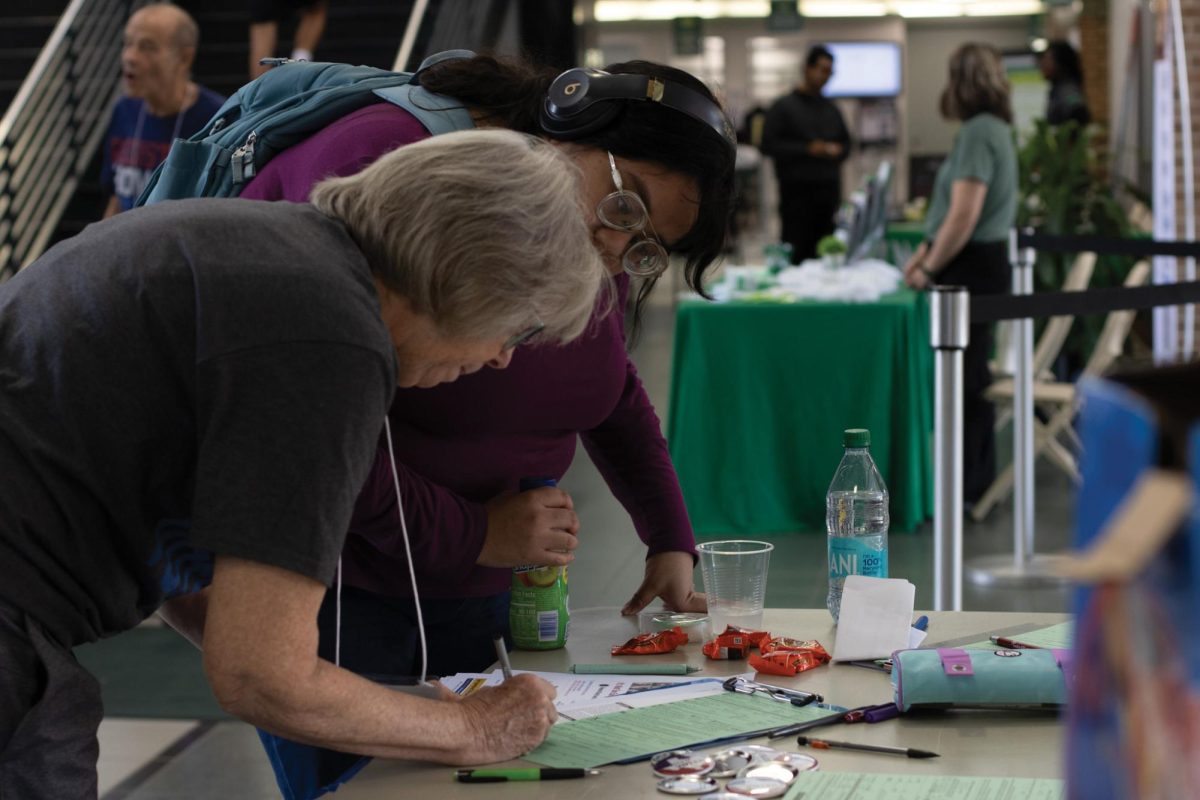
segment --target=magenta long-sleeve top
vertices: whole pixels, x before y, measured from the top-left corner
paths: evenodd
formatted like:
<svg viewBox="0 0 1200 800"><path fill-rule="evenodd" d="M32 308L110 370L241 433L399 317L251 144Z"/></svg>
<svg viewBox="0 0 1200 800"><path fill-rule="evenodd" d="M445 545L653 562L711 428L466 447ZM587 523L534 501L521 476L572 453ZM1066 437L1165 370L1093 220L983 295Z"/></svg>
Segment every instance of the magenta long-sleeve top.
<svg viewBox="0 0 1200 800"><path fill-rule="evenodd" d="M486 501L516 489L522 476L562 477L574 457L577 435L618 500L628 512L650 555L675 550L695 555L694 539L679 485L657 416L625 348L623 310L629 286L624 275L617 279L620 296L615 311L593 321L585 335L567 346L519 346L506 370L485 369L436 388L399 390L389 412L398 478L421 595L446 598L492 595L507 590L512 570L477 566L487 528ZM271 160L241 195L245 198L305 202L313 185L327 176L354 174L391 149L428 137L428 133L409 112L386 102L354 112ZM382 439L371 474L359 495L343 555L344 583L389 596L411 595L388 449ZM579 536L607 536L607 531L584 529Z"/></svg>

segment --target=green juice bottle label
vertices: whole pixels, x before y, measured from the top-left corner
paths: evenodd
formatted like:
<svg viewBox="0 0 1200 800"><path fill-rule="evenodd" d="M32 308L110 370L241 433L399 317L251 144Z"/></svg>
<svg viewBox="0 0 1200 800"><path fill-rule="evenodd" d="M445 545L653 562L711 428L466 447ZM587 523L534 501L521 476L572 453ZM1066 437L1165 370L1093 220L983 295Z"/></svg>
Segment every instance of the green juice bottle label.
<svg viewBox="0 0 1200 800"><path fill-rule="evenodd" d="M510 631L515 646L520 649L533 650L561 649L567 641L569 622L567 567L531 565L513 568L510 601ZM525 478L519 483L522 491L543 486L556 486L556 480L548 478Z"/></svg>

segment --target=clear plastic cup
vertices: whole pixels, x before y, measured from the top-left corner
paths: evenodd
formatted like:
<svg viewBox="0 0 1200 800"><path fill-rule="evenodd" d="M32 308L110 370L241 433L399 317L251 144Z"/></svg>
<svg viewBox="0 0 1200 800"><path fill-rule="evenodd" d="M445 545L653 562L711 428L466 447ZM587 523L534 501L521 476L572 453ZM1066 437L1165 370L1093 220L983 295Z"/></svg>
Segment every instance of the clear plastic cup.
<svg viewBox="0 0 1200 800"><path fill-rule="evenodd" d="M718 635L731 625L751 630L761 630L769 559L774 544L749 540L727 540L701 543L697 546L713 634Z"/></svg>

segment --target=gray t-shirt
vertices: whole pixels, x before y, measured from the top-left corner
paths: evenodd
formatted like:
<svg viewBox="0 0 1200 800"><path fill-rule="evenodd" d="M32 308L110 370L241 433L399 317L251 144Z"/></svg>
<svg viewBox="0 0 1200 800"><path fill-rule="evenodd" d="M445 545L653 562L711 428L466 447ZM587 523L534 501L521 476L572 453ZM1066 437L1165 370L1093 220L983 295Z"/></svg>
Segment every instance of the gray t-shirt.
<svg viewBox="0 0 1200 800"><path fill-rule="evenodd" d="M1018 198L1018 173L1017 156L1011 127L1000 118L989 113L980 113L965 121L955 139L951 153L938 170L932 198L926 220L926 238L934 240L948 213L953 182L972 178L986 184L986 194L980 216L970 238L971 242L989 242L1006 241L1015 222Z"/></svg>
<svg viewBox="0 0 1200 800"><path fill-rule="evenodd" d="M306 205L204 198L160 204L119 215L61 243L0 288L0 598L32 615L62 644L73 645L128 629L153 612L166 597L196 591L211 579L212 553L231 555L285 568L327 583L332 578L356 494L365 481L396 380L395 354L367 262L342 225Z"/></svg>

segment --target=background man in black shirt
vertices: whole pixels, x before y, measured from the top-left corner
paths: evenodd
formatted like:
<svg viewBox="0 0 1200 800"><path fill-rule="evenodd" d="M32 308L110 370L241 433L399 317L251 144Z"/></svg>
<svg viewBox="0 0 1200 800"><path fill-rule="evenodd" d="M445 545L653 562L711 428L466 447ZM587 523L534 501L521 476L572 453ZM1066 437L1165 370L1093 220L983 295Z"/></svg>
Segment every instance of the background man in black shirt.
<svg viewBox="0 0 1200 800"><path fill-rule="evenodd" d="M817 240L833 231L835 215L841 202L841 163L847 158L850 143L848 130L836 105L820 94L833 73L833 56L825 47L815 46L808 52L803 80L792 92L776 101L767 114L763 138L763 152L774 159L780 199L779 208L782 226L781 240L792 245L794 262L814 257Z"/></svg>

